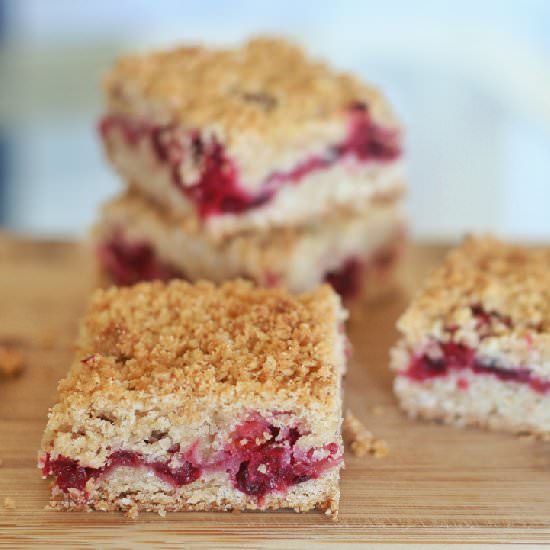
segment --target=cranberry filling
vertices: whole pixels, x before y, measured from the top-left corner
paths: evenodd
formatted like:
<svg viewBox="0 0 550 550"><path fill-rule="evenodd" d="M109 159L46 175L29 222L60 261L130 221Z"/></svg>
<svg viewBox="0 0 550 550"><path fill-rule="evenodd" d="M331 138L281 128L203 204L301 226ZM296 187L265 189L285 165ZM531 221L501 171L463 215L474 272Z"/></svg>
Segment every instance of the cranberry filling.
<svg viewBox="0 0 550 550"><path fill-rule="evenodd" d="M284 492L291 486L319 477L326 469L340 463L337 444L330 444L321 449L309 449L306 453L295 448L296 441L304 434L296 427L282 430L257 415L252 415L249 419L237 426L223 452L222 462L232 478L234 487L246 494L256 496L260 502L269 493L273 491ZM317 458L315 454L322 455Z"/></svg>
<svg viewBox="0 0 550 550"><path fill-rule="evenodd" d="M174 278L185 278L182 273L163 263L157 258L153 249L149 244L142 242L130 243L117 236L110 241L100 244L97 249L98 259L103 269L117 285L131 285L141 281L160 280L165 281Z"/></svg>
<svg viewBox="0 0 550 550"><path fill-rule="evenodd" d="M357 296L360 291L364 265L357 258L349 258L341 268L327 273L324 278L325 282L329 283L337 293L341 296L343 300L351 300Z"/></svg>
<svg viewBox="0 0 550 550"><path fill-rule="evenodd" d="M175 487L186 485L198 479L201 474L201 469L188 454L177 453L175 466L162 462L146 462L143 456L139 453L131 451L119 450L110 455L104 467L98 468L81 467L77 461L63 456L60 456L53 460L47 455L42 471L44 475L54 475L58 487L65 492L72 488L83 492L89 479L95 478L108 473L118 467L129 467L133 468L142 467L150 468L159 478Z"/></svg>
<svg viewBox="0 0 550 550"><path fill-rule="evenodd" d="M404 375L413 380L420 382L435 378L447 376L451 370L469 370L477 374L493 375L503 381L510 381L529 385L536 393L545 394L550 391L550 381L539 378L526 368L506 369L483 362L475 356L475 350L462 344L452 343L441 343L440 347L442 355L437 358L432 358L425 354L412 357L410 364ZM463 387L468 385L462 384Z"/></svg>
<svg viewBox="0 0 550 550"><path fill-rule="evenodd" d="M394 247L384 247L375 252L370 259L366 263L355 257L348 258L341 267L325 274L324 281L330 284L337 293L341 296L344 301L350 301L357 297L360 293L364 275L366 270L371 270L381 272L388 270L395 261L397 257L397 249Z"/></svg>
<svg viewBox="0 0 550 550"><path fill-rule="evenodd" d="M48 453L42 466L43 475L55 475L57 486L65 492L72 488L84 493L88 480L107 474L117 467L147 468L159 478L175 487L181 487L199 479L203 471L225 471L229 474L235 488L246 494L254 496L261 502L265 495L273 491L285 491L291 486L318 477L327 469L340 463L342 459L337 443L326 444L323 448L311 448L306 451L295 448L296 441L305 433L295 427L279 429L256 413L237 426L223 450L209 462L199 463L195 456L194 447L184 453L180 452L180 447L176 444L169 449L170 459L166 461L147 461L141 453L125 450L113 451L102 468L81 467L78 461L62 456L52 459Z"/></svg>
<svg viewBox="0 0 550 550"><path fill-rule="evenodd" d="M71 488L77 489L79 491L84 491L87 482L90 478L95 477L97 470L93 468L81 467L78 462L67 457L61 456L53 460L50 459L50 455L48 453L42 470L44 475L55 475L57 486L64 492Z"/></svg>
<svg viewBox="0 0 550 550"><path fill-rule="evenodd" d="M261 206L270 200L281 186L290 183L296 183L310 173L328 168L345 157L351 157L363 162L374 160L383 162L397 159L401 153L398 133L394 130L382 128L373 122L365 104L356 102L349 108L350 118L348 134L342 143L331 146L322 154L309 157L288 171L274 172L265 180L259 193L252 194L244 190L240 184L238 170L234 163L227 155L223 146L214 138L206 143L196 130L190 134L190 144L186 150L181 135L174 125L157 126L142 122L137 122L121 115L107 115L100 121L99 130L104 139L113 131L121 131L128 145L135 147L144 139L149 141L159 161L169 165L174 184L197 205L201 218L227 213L240 213ZM196 182L184 182L180 171L181 163L186 155L190 155L200 173Z"/></svg>
<svg viewBox="0 0 550 550"><path fill-rule="evenodd" d="M391 161L396 159L400 156L401 152L399 141L399 134L394 130L380 127L373 122L369 114L367 106L364 103L356 102L350 108L351 115L348 135L344 143L336 147L339 156L350 154L362 161L374 160L383 161Z"/></svg>

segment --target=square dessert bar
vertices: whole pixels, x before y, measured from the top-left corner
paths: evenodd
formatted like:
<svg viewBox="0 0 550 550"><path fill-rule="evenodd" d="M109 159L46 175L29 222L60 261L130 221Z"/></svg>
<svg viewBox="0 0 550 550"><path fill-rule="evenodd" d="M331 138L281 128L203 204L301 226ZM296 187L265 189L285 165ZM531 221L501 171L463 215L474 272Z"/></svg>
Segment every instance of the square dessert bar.
<svg viewBox="0 0 550 550"><path fill-rule="evenodd" d="M96 227L94 237L100 271L109 284L128 285L144 280L182 278L192 282L203 279L219 282L238 277L249 279L264 287L283 286L295 293L311 290L324 281L329 282L342 297L349 300L365 296L372 299L391 287L394 271L404 240L404 221L397 205L383 203L367 209L362 214L334 213L330 220L317 220L303 226L274 228L264 231L243 232L226 239L212 239L188 220L169 215L160 207L135 192L127 192L105 205L100 221Z"/></svg>
<svg viewBox="0 0 550 550"><path fill-rule="evenodd" d="M403 408L411 415L440 420L460 425L473 424L490 428L544 435L550 435L550 250L523 248L506 244L491 237L470 238L447 256L443 264L434 272L397 324L402 336L392 354L392 367L396 370L395 391Z"/></svg>
<svg viewBox="0 0 550 550"><path fill-rule="evenodd" d="M75 361L59 387L59 400L50 412L38 462L44 476L53 476L51 506L57 509L147 511L279 509L290 508L300 511L319 509L330 515L337 513L339 497L339 472L344 463L341 430L341 381L346 362L345 313L336 294L327 285L302 296L292 296L280 289L262 289L240 279L217 287L205 281L194 285L178 280L166 284L159 282L96 291L82 323Z"/></svg>
<svg viewBox="0 0 550 550"><path fill-rule="evenodd" d="M245 229L303 223L309 219L324 215L343 205L360 212L373 197L401 195L403 188L400 129L387 103L380 93L350 75L336 72L322 63L307 58L302 50L282 39L256 38L233 50L218 50L201 47L182 47L169 51L122 57L105 78L106 111L99 125L107 155L124 180L175 212L195 216L211 234L227 234Z"/></svg>

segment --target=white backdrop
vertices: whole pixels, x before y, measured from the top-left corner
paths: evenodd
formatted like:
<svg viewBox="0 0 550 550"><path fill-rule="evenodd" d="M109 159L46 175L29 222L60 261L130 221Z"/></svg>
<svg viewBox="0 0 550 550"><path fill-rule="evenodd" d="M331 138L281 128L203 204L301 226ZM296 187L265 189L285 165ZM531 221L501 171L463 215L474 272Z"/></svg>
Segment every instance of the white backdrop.
<svg viewBox="0 0 550 550"><path fill-rule="evenodd" d="M415 236L433 240L456 238L465 231L490 230L518 239L550 240L550 2L542 0L508 1L356 1L340 2L164 1L110 1L60 0L53 2L11 0L5 3L8 29L0 61L2 92L0 124L8 138L9 178L5 195L8 225L17 230L51 234L81 234L92 221L98 204L120 187L103 160L93 128L101 107L98 77L118 52L191 40L230 43L261 31L284 32L342 68L352 69L385 89L407 126L410 191L408 206Z"/></svg>

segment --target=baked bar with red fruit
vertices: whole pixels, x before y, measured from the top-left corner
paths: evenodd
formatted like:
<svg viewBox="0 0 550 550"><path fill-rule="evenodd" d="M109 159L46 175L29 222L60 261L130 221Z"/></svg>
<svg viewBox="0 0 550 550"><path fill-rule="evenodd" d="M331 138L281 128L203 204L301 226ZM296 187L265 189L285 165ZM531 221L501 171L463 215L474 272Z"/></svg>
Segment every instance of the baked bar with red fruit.
<svg viewBox="0 0 550 550"><path fill-rule="evenodd" d="M106 111L100 122L100 131L108 157L125 181L153 198L168 210L196 218L210 235L225 235L248 229L302 224L313 218L324 216L344 206L361 212L374 197L400 196L403 190L400 128L388 104L379 92L351 75L334 71L322 63L308 58L300 48L282 39L256 38L235 49L214 49L198 46L182 47L169 51L132 55L119 59L105 79Z"/></svg>
<svg viewBox="0 0 550 550"><path fill-rule="evenodd" d="M250 279L263 286L283 286L295 293L311 290L323 282L329 282L345 300L377 297L391 287L396 266L404 240L404 221L400 210L394 203L373 205L360 214L334 213L329 220L319 219L303 226L274 228L263 231L246 231L224 239L212 239L191 221L184 217L168 214L141 194L130 191L116 198L105 205L93 236L100 270L109 282L120 285L128 285L144 280L182 278L191 281L204 279L219 282L238 277Z"/></svg>
<svg viewBox="0 0 550 550"><path fill-rule="evenodd" d="M544 435L550 434L550 251L513 246L489 237L470 237L448 255L444 262L431 276L397 324L402 337L392 353L392 367L396 370L395 391L402 407L412 416L436 419L460 425L478 425L490 428Z"/></svg>
<svg viewBox="0 0 550 550"><path fill-rule="evenodd" d="M55 509L148 511L277 509L290 508L300 512L316 509L336 515L339 497L339 473L343 464L341 396L341 381L346 361L346 343L343 328L345 313L336 294L327 285L297 297L279 289L258 288L240 279L217 287L206 281L193 285L178 279L169 283L155 282L95 291L82 323L76 357L67 377L60 383L58 402L50 411L39 460L43 475L53 477L51 504Z"/></svg>

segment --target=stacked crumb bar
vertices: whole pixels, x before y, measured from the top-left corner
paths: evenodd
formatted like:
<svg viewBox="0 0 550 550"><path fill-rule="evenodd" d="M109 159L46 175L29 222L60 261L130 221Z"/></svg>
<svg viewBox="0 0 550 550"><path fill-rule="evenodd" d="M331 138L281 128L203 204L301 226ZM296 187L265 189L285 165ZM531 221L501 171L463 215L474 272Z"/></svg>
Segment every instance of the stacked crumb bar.
<svg viewBox="0 0 550 550"><path fill-rule="evenodd" d="M141 280L179 278L191 280L206 279L218 282L238 276L268 286L284 286L295 292L306 291L327 280L346 298L376 294L388 285L405 235L400 203L404 190L400 128L383 96L351 75L331 71L326 65L307 58L301 49L281 39L257 38L234 50L216 50L199 47L184 47L169 51L121 58L105 79L106 110L99 127L107 156L128 187L121 195L105 205L94 235L100 266L106 277L116 284L131 284Z"/></svg>

